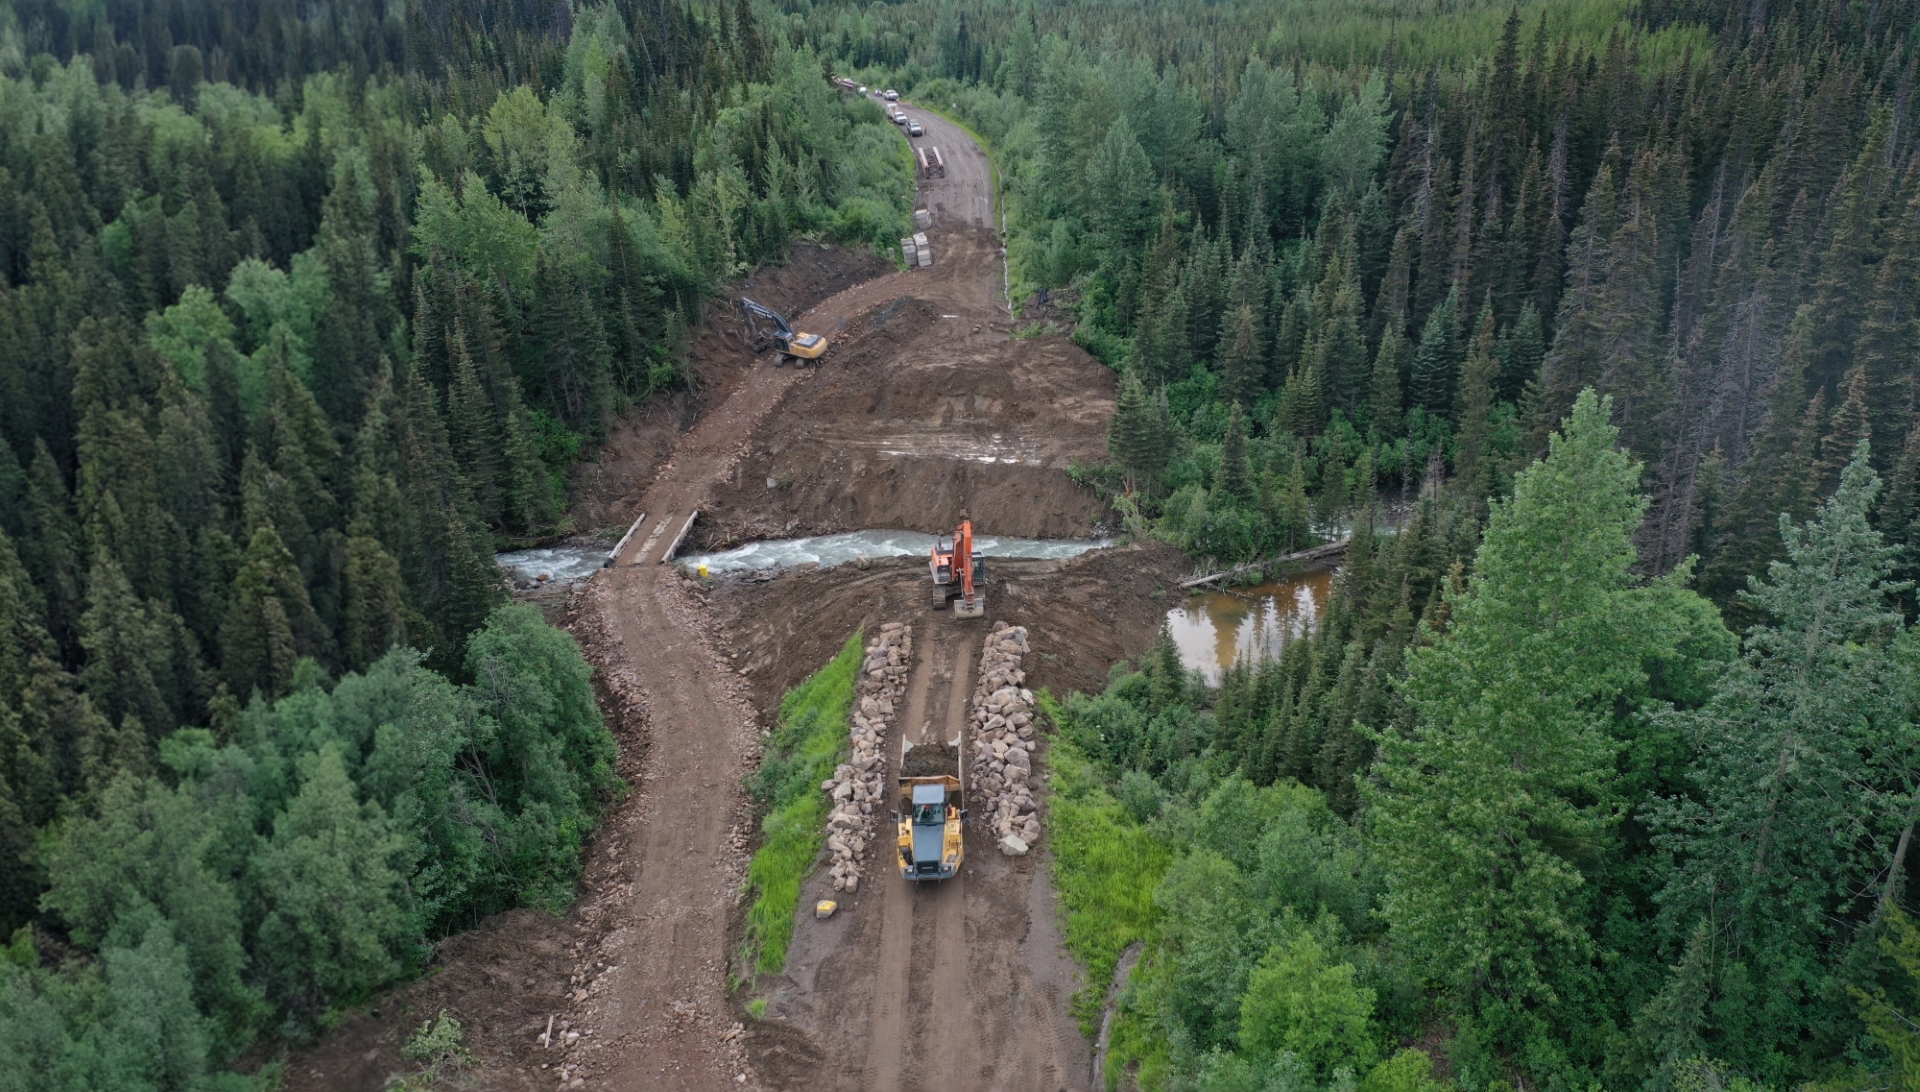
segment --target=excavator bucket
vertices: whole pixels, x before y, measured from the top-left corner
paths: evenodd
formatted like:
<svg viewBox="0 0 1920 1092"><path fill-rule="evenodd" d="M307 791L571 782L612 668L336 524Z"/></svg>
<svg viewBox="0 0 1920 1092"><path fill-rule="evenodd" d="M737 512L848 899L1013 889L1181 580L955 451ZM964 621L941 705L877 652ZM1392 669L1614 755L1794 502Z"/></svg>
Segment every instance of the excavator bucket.
<svg viewBox="0 0 1920 1092"><path fill-rule="evenodd" d="M985 592L977 592L971 599L963 595L955 597L951 601L952 609L955 617L962 618L978 618L983 616L985 611Z"/></svg>

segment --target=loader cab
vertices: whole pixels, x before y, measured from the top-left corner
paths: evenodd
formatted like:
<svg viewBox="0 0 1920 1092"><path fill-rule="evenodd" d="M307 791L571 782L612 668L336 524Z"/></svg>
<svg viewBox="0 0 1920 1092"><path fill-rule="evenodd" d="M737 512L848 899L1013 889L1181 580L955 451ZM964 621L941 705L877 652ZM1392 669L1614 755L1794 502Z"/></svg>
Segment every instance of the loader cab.
<svg viewBox="0 0 1920 1092"><path fill-rule="evenodd" d="M912 794L911 874L915 877L942 877L951 874L951 867L943 868L942 852L946 838L947 813L945 788L938 784L915 785Z"/></svg>
<svg viewBox="0 0 1920 1092"><path fill-rule="evenodd" d="M914 825L942 825L946 822L945 805L945 791L940 785L923 785L915 787L912 798L913 818Z"/></svg>

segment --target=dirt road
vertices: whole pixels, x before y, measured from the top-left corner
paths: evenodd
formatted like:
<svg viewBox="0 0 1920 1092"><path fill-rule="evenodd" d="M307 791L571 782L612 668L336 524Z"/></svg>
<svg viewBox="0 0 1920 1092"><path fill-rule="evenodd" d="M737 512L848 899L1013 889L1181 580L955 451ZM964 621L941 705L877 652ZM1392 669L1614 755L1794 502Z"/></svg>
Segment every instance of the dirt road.
<svg viewBox="0 0 1920 1092"><path fill-rule="evenodd" d="M679 575L661 559L691 513L708 506L715 487L730 480L748 439L809 371L759 365L686 435L641 502L653 526L637 534L598 592L647 702L652 743L640 777L642 798L624 814L619 833L633 876L628 918L602 947L625 955L601 977L590 1023L601 1029L597 1053L607 1068L582 1058L597 1086L620 1089L714 1089L758 1082L725 1032L732 1016L726 986L729 923L741 876L737 837L746 817L738 780L754 759L757 723L738 682L706 635L708 627ZM938 1061L942 1073L965 1071L963 1059L912 1049L913 1042L951 1044L951 1030L926 1026L930 1006L968 1013L976 961L985 971L1014 961L1011 953L974 952L974 906L962 879L922 900L898 883L877 885L891 891L872 954L883 966L932 965L932 975L891 975L874 985L876 1024L870 1029L866 1087L913 1087L919 1063ZM846 342L855 318L896 294L936 298L962 321L980 324L997 317L994 295L1000 279L998 239L990 232L990 180L985 155L955 127L930 115L922 121L949 163L947 178L931 180L925 196L935 216L933 269L892 274L844 291L799 317L799 326ZM908 724L956 736L964 720L969 638L924 643L910 698ZM1022 1052L1045 1071L1061 1070L1055 1051ZM1019 1026L996 1027L1003 1042L1022 1042ZM1045 1040L1056 1044L1060 1034L1046 1020ZM1004 972L991 985L1016 986Z"/></svg>
<svg viewBox="0 0 1920 1092"><path fill-rule="evenodd" d="M968 826L966 862L958 876L939 883L911 883L900 877L888 851L875 854L862 878L862 895L829 923L805 922L789 955L787 975L770 985L766 1024L754 1029L751 1044L768 1079L783 1088L997 1090L1042 1092L1089 1087L1090 1050L1066 1010L1078 973L1063 953L1052 892L1038 858L1004 858L977 826ZM917 657L899 730L914 743L952 742L963 734L985 620L961 620L942 614L924 614L915 622ZM830 895L818 877L803 890L803 902ZM767 1025L785 1025L801 1036L762 1032Z"/></svg>
<svg viewBox="0 0 1920 1092"><path fill-rule="evenodd" d="M971 1006L966 980L965 873L945 883L923 887L897 880L889 854L879 854L865 879L879 895L879 938L870 947L877 960L872 989L873 1007L864 1036L866 1047L863 1084L877 1088L909 1088L908 1075L918 1072L956 1073L961 1060L952 1056L958 1029L970 1026ZM967 669L977 652L978 635L935 624L922 624L920 650L909 684L906 710L899 722L900 737L914 745L958 740L964 730ZM899 750L896 744L889 780L901 776Z"/></svg>
<svg viewBox="0 0 1920 1092"><path fill-rule="evenodd" d="M1009 860L973 832L963 874L940 885L907 885L879 853L843 913L825 924L802 918L785 975L756 984L768 1018L743 1020L746 992L728 989L752 819L740 787L780 693L823 664L857 627L909 620L918 638L903 729L913 739L958 735L985 627L1003 617L1034 632L1033 686L1096 687L1113 659L1138 654L1158 627L1159 595L1179 567L1162 553L1114 550L1069 562L1007 563L986 620L962 622L926 611L924 564L876 563L870 571L792 572L773 581L699 589L659 560L692 512L703 513L688 542L864 527L942 528L967 506L986 534L1087 534L1104 507L1068 477L1069 464L1101 455L1114 377L1064 337L1015 340L1007 314L987 157L957 126L908 106L948 164L946 178L922 181L934 265L867 277L794 316L796 326L836 341L819 368L741 367L722 317L695 348L696 365L711 365L707 409L690 431L653 421L596 467L604 480L589 482L593 524L649 513L617 564L595 576L572 605L570 625L600 669L603 702L622 741L622 774L634 787L593 841L580 901L565 920L517 910L448 941L439 972L370 1007L288 1066L288 1089L377 1088L403 1067L398 1045L423 1016L446 1007L465 1022L487 1089L926 1088L1049 1092L1087 1087L1091 1050L1065 1011L1079 973L1063 951L1042 848ZM810 294L784 269L740 289L790 310ZM827 892L819 875L802 891L803 908Z"/></svg>

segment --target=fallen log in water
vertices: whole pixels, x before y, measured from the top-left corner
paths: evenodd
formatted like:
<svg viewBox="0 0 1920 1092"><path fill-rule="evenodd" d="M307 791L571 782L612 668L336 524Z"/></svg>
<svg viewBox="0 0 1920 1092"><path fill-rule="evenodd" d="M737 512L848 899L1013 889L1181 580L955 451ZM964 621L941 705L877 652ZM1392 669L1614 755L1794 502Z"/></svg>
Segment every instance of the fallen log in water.
<svg viewBox="0 0 1920 1092"><path fill-rule="evenodd" d="M1178 586L1182 588L1190 588L1206 584L1253 569L1293 562L1312 560L1333 555L1344 550L1352 539L1348 536L1333 542L1270 559L1245 563L1226 570L1182 581Z"/></svg>

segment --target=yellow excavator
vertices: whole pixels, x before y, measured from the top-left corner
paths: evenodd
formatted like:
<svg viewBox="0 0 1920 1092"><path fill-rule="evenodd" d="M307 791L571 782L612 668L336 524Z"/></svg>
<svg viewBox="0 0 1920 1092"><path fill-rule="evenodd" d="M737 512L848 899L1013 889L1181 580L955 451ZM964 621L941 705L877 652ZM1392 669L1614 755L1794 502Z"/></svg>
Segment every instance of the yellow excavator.
<svg viewBox="0 0 1920 1092"><path fill-rule="evenodd" d="M781 362L817 359L827 351L829 343L825 337L815 334L796 332L784 316L750 299L741 296L738 301L746 321L748 343L755 353L778 346ZM763 331L755 319L761 320L771 325L771 331Z"/></svg>
<svg viewBox="0 0 1920 1092"><path fill-rule="evenodd" d="M963 517L954 535L937 537L931 552L930 570L934 584L932 606L935 610L945 609L951 601L956 618L982 618L985 608L985 594L981 586L985 584L984 555L974 547L970 518Z"/></svg>

